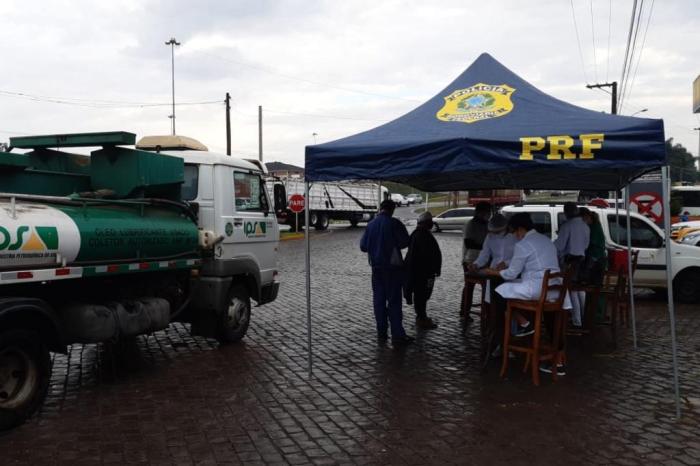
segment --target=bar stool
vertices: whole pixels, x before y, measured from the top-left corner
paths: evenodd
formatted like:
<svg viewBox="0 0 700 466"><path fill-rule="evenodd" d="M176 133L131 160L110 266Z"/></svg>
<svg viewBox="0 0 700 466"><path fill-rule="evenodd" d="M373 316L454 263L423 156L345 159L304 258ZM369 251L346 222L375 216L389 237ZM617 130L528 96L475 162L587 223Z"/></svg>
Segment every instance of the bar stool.
<svg viewBox="0 0 700 466"><path fill-rule="evenodd" d="M500 376L505 377L508 367L510 351L526 353L526 359L523 372L530 368L534 385L539 386L539 361L550 360L552 364L552 380L557 381L557 365L565 362L564 340L568 318L567 313L563 308L563 303L569 286L570 272L559 272L553 273L547 270L543 278L540 297L536 300L519 300L511 299L507 300L506 316L504 330L503 359ZM529 339L530 345L512 344L510 328L514 312L530 314L535 333L531 338L522 338L526 344ZM553 315L554 322L550 343L542 343L542 322L546 314ZM553 292L557 293L557 298L553 301L548 300L548 294Z"/></svg>

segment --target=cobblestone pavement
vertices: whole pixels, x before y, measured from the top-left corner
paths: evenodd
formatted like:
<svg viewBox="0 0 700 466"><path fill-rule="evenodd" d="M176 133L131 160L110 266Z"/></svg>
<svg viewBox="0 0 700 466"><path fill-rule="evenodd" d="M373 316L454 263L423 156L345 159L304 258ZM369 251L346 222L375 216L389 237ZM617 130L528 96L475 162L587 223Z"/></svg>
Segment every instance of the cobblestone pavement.
<svg viewBox="0 0 700 466"><path fill-rule="evenodd" d="M462 336L457 318L460 290L459 235L446 233L437 235L445 256L444 275L439 279L428 311L441 324L437 330L417 334L417 343L402 350L376 344L367 262L357 248L362 229L339 228L313 236L314 378L307 379L306 338L302 241L283 242L281 249L283 288L277 302L254 310L253 322L244 343L226 347L188 334L186 326L174 325L117 352L100 345L74 346L68 355L54 357L54 376L47 401L41 412L21 428L0 435L0 464L352 464L700 464L700 364L698 360L700 311L697 306L679 306L678 315L683 411L682 420L674 420L668 323L662 299L651 297L640 301L639 349L634 351L627 334L616 352L609 351L609 336L602 332L584 346L571 340L567 375L554 385L547 377L535 388L515 363L505 381L499 378L494 364L484 376L478 369L478 324ZM411 308L406 309L408 333L415 333Z"/></svg>

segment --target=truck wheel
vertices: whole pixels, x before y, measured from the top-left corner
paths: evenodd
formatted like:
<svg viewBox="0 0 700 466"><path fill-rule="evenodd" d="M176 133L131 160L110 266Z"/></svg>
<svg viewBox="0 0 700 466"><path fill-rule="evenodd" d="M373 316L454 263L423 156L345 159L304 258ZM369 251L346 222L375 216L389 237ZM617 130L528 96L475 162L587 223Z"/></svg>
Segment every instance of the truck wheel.
<svg viewBox="0 0 700 466"><path fill-rule="evenodd" d="M351 227L357 227L359 223L359 219L356 217L351 217L349 221L351 225Z"/></svg>
<svg viewBox="0 0 700 466"><path fill-rule="evenodd" d="M324 214L320 214L319 213L317 222L314 224L316 229L319 230L325 230L329 227L330 221L328 215Z"/></svg>
<svg viewBox="0 0 700 466"><path fill-rule="evenodd" d="M51 373L51 363L49 351L38 333L21 329L14 329L0 333L0 430L5 430L20 425L33 414L42 404L47 394Z"/></svg>
<svg viewBox="0 0 700 466"><path fill-rule="evenodd" d="M234 343L240 341L245 335L249 326L251 315L251 303L249 295L245 287L241 285L237 285L232 288L230 293L227 307L220 317L220 326L218 339L221 344Z"/></svg>
<svg viewBox="0 0 700 466"><path fill-rule="evenodd" d="M318 224L319 218L318 214L315 212L310 212L309 223L310 226L315 226Z"/></svg>
<svg viewBox="0 0 700 466"><path fill-rule="evenodd" d="M681 273L674 281L674 295L677 300L683 303L696 303L700 302L700 270L688 270Z"/></svg>

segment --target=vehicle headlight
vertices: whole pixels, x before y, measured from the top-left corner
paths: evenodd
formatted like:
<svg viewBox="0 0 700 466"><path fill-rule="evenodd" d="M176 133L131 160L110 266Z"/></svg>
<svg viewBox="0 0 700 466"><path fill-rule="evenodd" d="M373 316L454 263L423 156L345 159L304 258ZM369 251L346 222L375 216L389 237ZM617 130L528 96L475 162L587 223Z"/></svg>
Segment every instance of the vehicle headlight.
<svg viewBox="0 0 700 466"><path fill-rule="evenodd" d="M690 234L684 237L681 241L681 243L686 244L690 244L688 243L694 244L700 240L700 232L696 233Z"/></svg>

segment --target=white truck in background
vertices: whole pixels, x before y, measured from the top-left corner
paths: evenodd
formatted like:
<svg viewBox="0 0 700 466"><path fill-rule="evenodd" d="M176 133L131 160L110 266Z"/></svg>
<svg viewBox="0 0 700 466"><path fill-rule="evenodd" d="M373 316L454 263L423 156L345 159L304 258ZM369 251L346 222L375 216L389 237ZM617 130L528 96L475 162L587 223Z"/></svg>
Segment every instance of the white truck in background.
<svg viewBox="0 0 700 466"><path fill-rule="evenodd" d="M310 185L309 199L305 202L310 214L310 224L318 230L326 230L332 220L348 221L353 227L359 223L370 221L378 212L380 203L390 195L386 187L381 187L380 197L380 185L373 183L351 182L315 182ZM288 198L296 194L305 195L305 182L298 179L267 179L267 188L271 198L275 199L274 191L276 186L283 186ZM278 223L291 226L293 231L297 231L303 228L304 222L304 213L295 214L286 206L277 211Z"/></svg>

